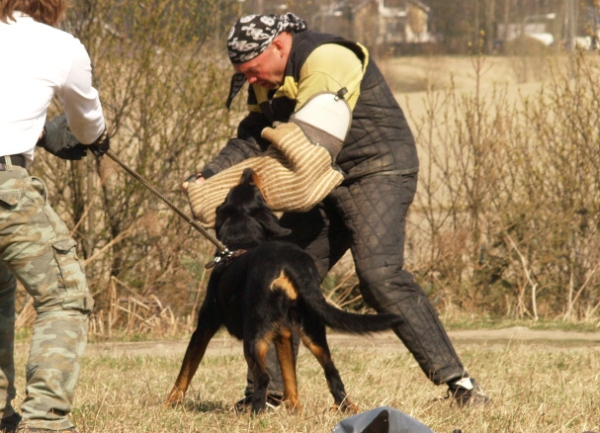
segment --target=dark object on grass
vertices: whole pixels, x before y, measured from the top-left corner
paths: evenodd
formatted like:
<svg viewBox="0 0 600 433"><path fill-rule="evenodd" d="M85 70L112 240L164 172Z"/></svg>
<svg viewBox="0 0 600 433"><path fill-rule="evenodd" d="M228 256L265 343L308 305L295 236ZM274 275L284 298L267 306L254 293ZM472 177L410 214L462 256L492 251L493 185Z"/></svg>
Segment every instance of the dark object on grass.
<svg viewBox="0 0 600 433"><path fill-rule="evenodd" d="M332 433L434 433L431 429L417 420L392 407L384 406L370 411L359 414L343 420L335 426Z"/></svg>

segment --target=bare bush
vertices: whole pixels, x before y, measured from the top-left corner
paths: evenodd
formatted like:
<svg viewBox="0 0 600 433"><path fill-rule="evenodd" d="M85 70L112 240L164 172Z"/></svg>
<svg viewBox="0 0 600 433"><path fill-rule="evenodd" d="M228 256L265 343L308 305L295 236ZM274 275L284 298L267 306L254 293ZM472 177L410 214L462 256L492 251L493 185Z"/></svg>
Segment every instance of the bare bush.
<svg viewBox="0 0 600 433"><path fill-rule="evenodd" d="M560 57L547 60L551 78L536 95L520 99L519 104L509 103L504 87L498 87L489 100L480 96L478 79L473 93L445 92L441 94L430 92L428 98L428 116L419 120L417 133L423 159L415 220L423 219L416 227L419 236L412 241L420 248L419 259L413 261L423 284L446 300L468 309L519 318L558 317L581 319L597 314L600 303L600 255L598 231L600 227L599 161L600 153L599 104L600 66L598 59L579 54L573 62L562 62ZM486 59L478 57L474 64L477 77Z"/></svg>
<svg viewBox="0 0 600 433"><path fill-rule="evenodd" d="M548 55L535 60L546 64L543 78L550 77L538 95L514 103L500 85L490 98L481 95L481 77L487 58L473 55L474 93L456 93L452 87L439 91L430 85L427 95L427 116L416 120L415 132L422 161L419 189L407 232L407 262L431 299L448 312L457 307L474 313L517 317L563 317L570 320L598 317L600 302L600 157L599 106L600 72L597 58L579 56L563 63ZM225 55L223 23L239 14L239 2L188 2L172 0L102 2L98 0L82 0L69 13L65 27L82 40L90 53L111 137L111 149L123 163L141 175L184 212L190 208L179 184L214 155L232 134L243 111L244 98L239 96L231 112L224 108L231 70ZM193 327L195 311L204 293L207 273L203 266L215 252L211 244L109 158L63 161L38 151L33 171L48 183L50 202L73 230L96 303L91 332L113 337L116 333L173 335ZM347 257L330 275L323 288L331 301L345 308L365 311L351 262ZM19 325L27 326L33 318L30 302L21 292Z"/></svg>

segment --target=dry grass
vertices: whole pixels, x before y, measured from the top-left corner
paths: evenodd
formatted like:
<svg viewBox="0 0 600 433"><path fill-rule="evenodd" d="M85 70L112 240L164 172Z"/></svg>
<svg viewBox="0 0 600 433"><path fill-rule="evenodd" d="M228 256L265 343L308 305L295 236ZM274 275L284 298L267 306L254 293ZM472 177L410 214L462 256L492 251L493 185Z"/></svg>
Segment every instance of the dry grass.
<svg viewBox="0 0 600 433"><path fill-rule="evenodd" d="M513 342L505 344L460 346L462 360L484 385L493 402L485 408L460 410L443 399L445 388L433 386L423 375L412 357L403 350L369 349L333 347L336 362L350 395L363 411L385 405L389 405L419 420L438 433L460 429L464 432L582 433L587 430L600 431L600 352L597 347L558 348L546 345ZM182 354L129 355L117 357L97 356L93 350L88 350L80 378L73 418L81 433L100 432L301 432L321 433L330 432L345 415L328 410L332 402L319 366L306 350L301 349L298 365L300 394L304 407L303 415L292 415L283 410L255 418L234 413L231 404L244 393L246 367L239 345L231 351L210 353L210 345L209 352L195 377L183 407L166 409L162 405L178 371ZM25 346L19 346L19 365L23 365ZM22 377L18 391L23 389Z"/></svg>

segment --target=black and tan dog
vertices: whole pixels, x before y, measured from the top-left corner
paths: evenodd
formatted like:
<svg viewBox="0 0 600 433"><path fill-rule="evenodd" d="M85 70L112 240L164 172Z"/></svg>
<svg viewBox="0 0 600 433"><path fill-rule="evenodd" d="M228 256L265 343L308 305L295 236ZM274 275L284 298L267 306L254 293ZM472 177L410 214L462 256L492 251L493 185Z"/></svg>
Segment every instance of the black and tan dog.
<svg viewBox="0 0 600 433"><path fill-rule="evenodd" d="M244 355L254 379L252 411L257 413L265 411L269 376L264 362L270 341L274 341L284 380L284 401L287 407L298 412L302 411L297 391L294 353L291 340L292 328L299 329L304 344L315 356L323 368L336 407L347 412L359 410L349 400L338 372L331 358L326 338L326 326L345 332L360 334L385 330L400 324L401 318L395 315L363 315L347 313L328 304L322 295L317 269L311 257L297 246L289 242L274 240L290 234L290 230L280 226L277 218L265 204L252 169L245 169L239 185L231 189L224 203L218 207L215 226L217 237L235 253L233 258L225 259L216 264L209 281L206 297L199 313L197 328L193 334L185 355L181 369L166 404L171 405L182 401L189 385L205 353L208 343L221 326L225 325L229 333L243 341Z"/></svg>

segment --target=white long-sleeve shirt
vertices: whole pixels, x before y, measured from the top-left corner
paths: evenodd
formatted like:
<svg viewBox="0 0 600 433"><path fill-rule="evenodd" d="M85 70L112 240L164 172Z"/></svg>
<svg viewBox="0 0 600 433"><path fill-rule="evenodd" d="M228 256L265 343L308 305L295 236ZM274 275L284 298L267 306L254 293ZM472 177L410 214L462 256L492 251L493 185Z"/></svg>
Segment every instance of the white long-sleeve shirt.
<svg viewBox="0 0 600 433"><path fill-rule="evenodd" d="M27 15L17 12L15 16L16 22L9 19L7 23L0 21L0 156L18 154L24 155L29 165L33 160L34 149L46 120L46 112L55 94L59 97L72 132L82 144L91 144L101 135L105 127L105 122L97 90L92 85L92 71L89 55L80 41L69 34L53 27L37 22Z"/></svg>

